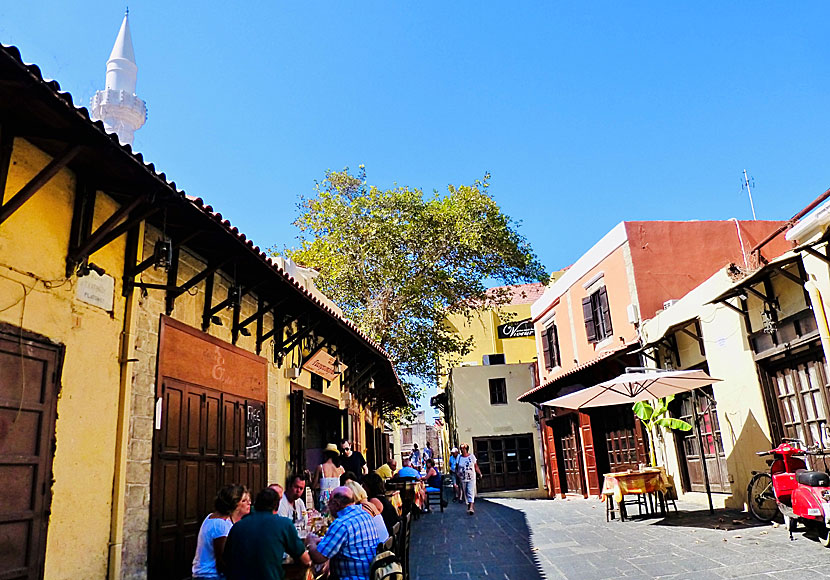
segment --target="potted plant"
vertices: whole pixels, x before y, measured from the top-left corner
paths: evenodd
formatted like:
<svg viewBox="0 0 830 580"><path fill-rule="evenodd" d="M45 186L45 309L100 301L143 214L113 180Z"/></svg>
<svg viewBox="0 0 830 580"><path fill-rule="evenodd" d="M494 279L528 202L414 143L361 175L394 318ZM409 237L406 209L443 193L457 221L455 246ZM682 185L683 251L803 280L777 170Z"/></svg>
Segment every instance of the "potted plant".
<svg viewBox="0 0 830 580"><path fill-rule="evenodd" d="M661 399L656 400L654 405L648 402L641 401L634 404L633 409L636 416L640 419L647 430L651 439L650 452L650 461L652 467L656 467L655 445L658 438L662 443L662 429L668 429L682 431L688 431L692 429L692 425L682 420L669 416L668 408L669 404L674 400L674 394Z"/></svg>

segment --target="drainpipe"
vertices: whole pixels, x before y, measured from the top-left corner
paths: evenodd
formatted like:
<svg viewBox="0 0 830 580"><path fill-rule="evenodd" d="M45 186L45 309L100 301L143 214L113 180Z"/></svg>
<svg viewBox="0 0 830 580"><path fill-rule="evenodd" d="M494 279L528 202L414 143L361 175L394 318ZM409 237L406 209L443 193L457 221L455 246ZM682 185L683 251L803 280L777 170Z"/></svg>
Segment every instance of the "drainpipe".
<svg viewBox="0 0 830 580"><path fill-rule="evenodd" d="M136 291L130 291L125 300L124 319L119 352L120 375L118 409L111 516L111 527L108 548L108 580L119 580L121 576L125 513L126 509L126 475L131 409L132 378L129 363L138 360L130 357L134 352L133 322L137 314ZM143 247L145 230L145 224L143 220L139 225L137 240L138 252Z"/></svg>
<svg viewBox="0 0 830 580"><path fill-rule="evenodd" d="M804 284L805 290L808 292L816 320L825 357L826 360L830 360L830 329L828 326L828 320L821 293L817 285L814 280L814 276L811 275L809 280Z"/></svg>

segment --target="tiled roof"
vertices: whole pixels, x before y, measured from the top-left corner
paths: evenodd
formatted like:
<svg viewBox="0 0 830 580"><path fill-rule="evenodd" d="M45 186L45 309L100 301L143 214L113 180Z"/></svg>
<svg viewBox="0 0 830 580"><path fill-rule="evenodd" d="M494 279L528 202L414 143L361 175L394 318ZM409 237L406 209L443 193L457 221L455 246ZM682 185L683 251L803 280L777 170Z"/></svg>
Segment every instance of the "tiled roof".
<svg viewBox="0 0 830 580"><path fill-rule="evenodd" d="M511 300L506 304L511 305L532 304L544 293L546 286L540 282L531 283L515 285L494 287L489 289L487 293L494 293L501 290L507 289L511 294Z"/></svg>
<svg viewBox="0 0 830 580"><path fill-rule="evenodd" d="M234 236L265 264L313 303L327 314L343 323L353 333L387 360L398 383L399 379L387 352L377 343L364 334L353 322L342 316L316 297L285 271L275 264L273 260L242 232L200 198L188 195L177 188L175 182L168 180L164 172L157 171L153 163L146 163L141 153L133 152L131 145L121 145L116 134L106 132L102 121L93 121L87 109L82 106L76 106L70 93L62 90L57 81L44 78L39 67L34 64L24 63L18 47L0 44L0 53L9 57L23 69L42 87L46 89L67 108L67 112L80 118L103 135L109 142L109 146L120 150L158 181L171 193L183 200L223 227L226 231Z"/></svg>
<svg viewBox="0 0 830 580"><path fill-rule="evenodd" d="M524 393L517 398L518 401L527 401L529 397L553 385L563 379L595 365L613 355L619 354L638 346L638 343L629 343L621 346L615 349L612 349L601 352L597 357L574 367L557 375L546 382Z"/></svg>

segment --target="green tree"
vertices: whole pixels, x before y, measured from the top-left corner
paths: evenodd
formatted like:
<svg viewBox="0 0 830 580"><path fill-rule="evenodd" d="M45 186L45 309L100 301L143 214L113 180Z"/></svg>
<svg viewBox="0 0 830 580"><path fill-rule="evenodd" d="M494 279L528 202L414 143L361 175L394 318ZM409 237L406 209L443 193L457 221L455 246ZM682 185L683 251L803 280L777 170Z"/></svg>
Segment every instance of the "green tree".
<svg viewBox="0 0 830 580"><path fill-rule="evenodd" d="M642 421L648 432L651 440L650 451L650 459L652 467L656 467L655 449L658 439L662 442L662 429L666 429L684 431L688 431L693 428L690 424L680 419L674 418L669 415L668 408L669 404L674 400L674 394L661 399L656 400L656 406L644 401L636 402L633 406L633 410L636 416Z"/></svg>
<svg viewBox="0 0 830 580"><path fill-rule="evenodd" d="M311 198L303 198L299 204L300 214L295 223L299 230L300 247L284 252L298 264L320 271L317 286L338 304L358 327L387 351L404 382L411 403L421 394L417 382L436 382L439 358L464 353L470 347L444 324L446 315L459 312L469 317L475 308L497 307L508 299L506 293L487 292L486 281L508 284L530 281L547 281L547 274L525 238L517 232L518 224L502 212L488 192L489 174L470 185L448 186L446 194L425 195L419 188L401 187L384 190L368 185L363 165L357 173L328 171Z"/></svg>

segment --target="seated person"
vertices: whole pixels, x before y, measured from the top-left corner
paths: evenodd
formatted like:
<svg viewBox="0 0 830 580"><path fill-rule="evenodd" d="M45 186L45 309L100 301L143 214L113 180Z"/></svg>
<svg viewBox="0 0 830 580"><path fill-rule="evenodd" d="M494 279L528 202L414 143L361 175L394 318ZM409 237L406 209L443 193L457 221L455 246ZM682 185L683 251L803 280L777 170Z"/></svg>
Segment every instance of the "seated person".
<svg viewBox="0 0 830 580"><path fill-rule="evenodd" d="M381 514L383 507L379 502L376 503L369 500L368 495L364 487L355 481L348 481L346 484L353 492L355 499L355 503L361 506L372 517L379 536L379 542L385 542L389 537L389 533L386 527L385 522Z"/></svg>
<svg viewBox="0 0 830 580"><path fill-rule="evenodd" d="M385 480L391 478L397 469L397 463L394 459L390 459L389 461L381 466L375 470L375 473Z"/></svg>
<svg viewBox="0 0 830 580"><path fill-rule="evenodd" d="M420 472L416 469L411 466L410 460L407 458L402 460L402 466L400 470L395 474L394 479L397 480L407 480L420 479Z"/></svg>
<svg viewBox="0 0 830 580"><path fill-rule="evenodd" d="M427 469L426 473L423 477L419 478L426 483L426 487L437 488L440 490L441 478L440 474L436 471L434 460L430 458L426 460L425 464Z"/></svg>
<svg viewBox="0 0 830 580"><path fill-rule="evenodd" d="M381 507L381 514L389 534L392 534L394 525L400 521L400 517L396 509L389 500L386 495L385 485L382 477L378 473L373 473L366 476L364 480L363 485L368 495L369 499L372 503Z"/></svg>
<svg viewBox="0 0 830 580"><path fill-rule="evenodd" d="M322 540L312 534L307 537L306 541L311 559L316 564L329 563L329 568L335 578L354 580L369 580L370 565L376 554L379 541L378 534L371 516L360 506L356 505L353 493L349 488L341 486L332 491L329 503L329 512L336 517Z"/></svg>
<svg viewBox="0 0 830 580"><path fill-rule="evenodd" d="M265 580L283 580L283 554L287 553L302 564L311 565L309 555L290 520L276 515L280 499L276 491L269 487L261 491L255 499L254 508L250 515L237 522L231 529L226 542L224 554L226 572L228 580L243 580L254 578Z"/></svg>
<svg viewBox="0 0 830 580"><path fill-rule="evenodd" d="M358 482L357 476L354 472L348 471L340 475L340 485L345 486L348 481Z"/></svg>

